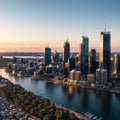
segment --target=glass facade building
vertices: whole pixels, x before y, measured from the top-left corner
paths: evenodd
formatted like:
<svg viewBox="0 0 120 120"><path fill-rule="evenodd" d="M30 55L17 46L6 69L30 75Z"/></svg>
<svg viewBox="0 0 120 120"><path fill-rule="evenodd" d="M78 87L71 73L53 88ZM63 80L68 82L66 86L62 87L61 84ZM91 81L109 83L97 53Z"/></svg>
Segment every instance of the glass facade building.
<svg viewBox="0 0 120 120"><path fill-rule="evenodd" d="M89 67L90 65L90 73L95 73L97 65L96 64L96 50L95 49L91 49L90 54L90 62Z"/></svg>
<svg viewBox="0 0 120 120"><path fill-rule="evenodd" d="M87 75L88 72L88 65L89 51L89 38L86 36L82 36L82 43L84 44L85 50L85 71Z"/></svg>
<svg viewBox="0 0 120 120"><path fill-rule="evenodd" d="M63 57L62 55L63 61L63 66L65 66L65 63L68 62L68 58L70 57L70 45L67 39L65 43L64 42L63 51Z"/></svg>
<svg viewBox="0 0 120 120"><path fill-rule="evenodd" d="M47 47L45 49L45 55L44 53L45 58L44 56L45 60L45 66L49 66L47 65L51 64L51 48Z"/></svg>
<svg viewBox="0 0 120 120"><path fill-rule="evenodd" d="M115 54L113 57L113 73L116 77L117 79L119 77L120 79L120 54Z"/></svg>
<svg viewBox="0 0 120 120"><path fill-rule="evenodd" d="M75 69L75 58L74 57L70 57L68 60L68 68L69 72L73 69Z"/></svg>
<svg viewBox="0 0 120 120"><path fill-rule="evenodd" d="M80 49L79 53L80 61L80 65L81 75L84 75L85 73L85 45L82 43L80 43Z"/></svg>
<svg viewBox="0 0 120 120"><path fill-rule="evenodd" d="M107 77L108 81L110 80L111 76L111 59L110 61L111 55L111 36L110 32L108 32L104 31L106 32L101 32L100 37L100 61L99 59L100 63L100 66L104 68L105 69L107 69L108 73Z"/></svg>

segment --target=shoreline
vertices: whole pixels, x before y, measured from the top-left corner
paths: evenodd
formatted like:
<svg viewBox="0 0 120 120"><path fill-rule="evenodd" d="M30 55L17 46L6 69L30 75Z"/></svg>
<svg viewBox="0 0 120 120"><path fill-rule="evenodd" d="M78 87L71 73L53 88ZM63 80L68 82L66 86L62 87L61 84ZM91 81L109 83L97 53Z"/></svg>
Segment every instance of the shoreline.
<svg viewBox="0 0 120 120"><path fill-rule="evenodd" d="M96 90L101 91L108 92L116 94L119 94L120 96L120 91L115 91L112 89L110 90L102 88L93 88L89 86L85 86L76 84L71 82L65 82L61 80L54 80L54 78L52 82L51 80L51 82L65 85L79 87L85 89Z"/></svg>
<svg viewBox="0 0 120 120"><path fill-rule="evenodd" d="M73 110L60 105L57 105L54 103L57 107L62 108L69 111L70 113L74 113L76 117L80 119L81 120L94 120L90 118L88 118L85 114L84 116L85 112L84 114L82 113L77 112ZM74 85L75 87L78 86L76 87L80 86L75 84L69 83L71 82L66 82L58 80L53 80L55 79L49 80L51 79L47 80L45 78L46 82L58 83L59 84L72 85L73 86ZM90 87L89 89L91 89ZM44 99L46 99L45 97ZM15 77L16 77L16 76L15 75ZM23 77L23 76L22 75L22 77ZM5 77L5 79L6 79L6 78ZM9 81L10 81L10 80L9 79ZM83 88L84 88L84 87L83 86ZM95 115L94 114L94 116L95 116Z"/></svg>
<svg viewBox="0 0 120 120"><path fill-rule="evenodd" d="M66 82L62 80L55 79L54 77L52 78L53 77L44 76L40 76L26 75L15 75L8 73L9 74L12 76L19 77L30 77L32 81L33 80L46 80L47 82L51 82L59 84L64 84L65 85L78 87L86 89L95 90L101 91L108 92L116 94L119 94L120 96L120 91L116 91L112 89L108 90L110 89L100 88L94 88L89 86L85 86L80 84L78 84L71 82Z"/></svg>
<svg viewBox="0 0 120 120"><path fill-rule="evenodd" d="M63 106L56 104L54 105L58 108L62 108L69 111L71 113L75 114L75 117L76 115L78 119L83 120L94 120L92 119L91 119L75 111L67 108Z"/></svg>
<svg viewBox="0 0 120 120"><path fill-rule="evenodd" d="M90 119L87 117L81 114L69 109L65 107L54 103L54 106L55 104L56 108L60 108L66 110L70 113L73 113L76 117L77 119L82 120L93 120L91 119ZM1 86L0 87L2 88L6 87L10 85L11 86L15 86L15 84L13 83L8 79L1 76L0 81L2 78L3 82L4 80L9 82L5 83L1 83ZM41 97L42 99L47 100L46 98L43 98L41 96L42 95L38 96L41 100ZM35 115L29 114L35 118L37 118L39 117L33 116ZM16 104L13 104L15 103L11 101L11 103L18 107L19 108ZM20 84L19 86L23 89L24 89ZM37 95L36 96L33 92L32 95L33 93L36 97ZM29 92L26 90L25 90L25 91ZM53 102L51 101L50 101L51 103ZM7 101L9 101L8 99ZM25 112L27 112L26 110ZM34 119L36 120L38 119ZM5 86L5 84L6 84L6 85Z"/></svg>
<svg viewBox="0 0 120 120"><path fill-rule="evenodd" d="M15 75L8 73L9 74L12 76L21 77L30 77L32 81L33 80L42 80L40 79L45 80L48 82L48 81L51 82L61 84L68 85L69 87L69 85L82 88L86 89L97 90L101 91L108 92L116 94L119 94L120 96L120 91L116 91L113 89L107 90L109 89L101 88L94 88L89 86L85 86L83 85L70 82L66 82L62 80L55 79L55 77L51 78L53 77L44 76L40 76L26 75L19 75L17 74ZM5 69L5 67L1 67L3 68L0 68L1 69Z"/></svg>

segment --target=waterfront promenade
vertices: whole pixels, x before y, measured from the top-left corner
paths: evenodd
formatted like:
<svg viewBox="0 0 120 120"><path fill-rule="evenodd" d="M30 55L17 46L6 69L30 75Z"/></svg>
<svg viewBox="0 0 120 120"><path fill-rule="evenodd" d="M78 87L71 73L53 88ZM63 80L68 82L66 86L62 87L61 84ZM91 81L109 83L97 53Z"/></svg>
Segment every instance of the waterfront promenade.
<svg viewBox="0 0 120 120"><path fill-rule="evenodd" d="M75 114L77 117L78 118L81 120L93 120L83 115L81 115L81 114L76 112L72 110L67 108L60 105L55 104L56 107L61 108L62 108L69 111L71 113Z"/></svg>

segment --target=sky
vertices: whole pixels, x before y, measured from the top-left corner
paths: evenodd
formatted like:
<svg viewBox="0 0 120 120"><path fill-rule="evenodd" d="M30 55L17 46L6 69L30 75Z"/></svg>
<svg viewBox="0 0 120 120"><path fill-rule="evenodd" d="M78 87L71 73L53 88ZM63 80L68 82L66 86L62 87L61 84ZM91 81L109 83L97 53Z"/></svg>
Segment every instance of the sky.
<svg viewBox="0 0 120 120"><path fill-rule="evenodd" d="M83 34L89 37L90 49L95 48L99 51L100 32L104 31L106 26L107 31L111 31L111 43L112 51L120 52L120 0L0 0L0 52L39 52L44 51L44 48L48 46L51 47L53 52L56 50L58 51L62 51L63 45L67 38L68 37L70 44L71 51L79 51L79 44L81 43Z"/></svg>

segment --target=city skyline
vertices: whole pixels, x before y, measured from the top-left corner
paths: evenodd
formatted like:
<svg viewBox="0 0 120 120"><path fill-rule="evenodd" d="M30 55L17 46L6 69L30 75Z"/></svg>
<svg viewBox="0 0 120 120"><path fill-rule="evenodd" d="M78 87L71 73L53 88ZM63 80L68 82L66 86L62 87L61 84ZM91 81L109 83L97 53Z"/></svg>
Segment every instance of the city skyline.
<svg viewBox="0 0 120 120"><path fill-rule="evenodd" d="M107 31L111 31L111 48L112 52L115 51L119 52L120 50L118 42L120 38L119 32L120 30L119 24L120 18L120 13L119 15L120 7L119 9L120 1L118 0L105 1L103 0L100 1L96 0L92 0L91 2L88 0L75 0L77 1L71 0L67 1L63 0L58 1L52 0L51 1L47 0L43 1L43 0L39 1L27 0L17 0L19 1L14 0L8 1L10 0L0 0L0 12L1 16L0 23L0 51L3 52L43 52L45 47L49 44L50 48L52 48L52 53L56 50L62 52L63 45L66 40L68 35L71 51L79 52L79 44L81 43L83 34L89 36L90 49L95 48L99 53L100 32L105 30L105 23L106 25Z"/></svg>

